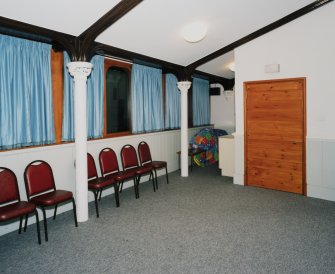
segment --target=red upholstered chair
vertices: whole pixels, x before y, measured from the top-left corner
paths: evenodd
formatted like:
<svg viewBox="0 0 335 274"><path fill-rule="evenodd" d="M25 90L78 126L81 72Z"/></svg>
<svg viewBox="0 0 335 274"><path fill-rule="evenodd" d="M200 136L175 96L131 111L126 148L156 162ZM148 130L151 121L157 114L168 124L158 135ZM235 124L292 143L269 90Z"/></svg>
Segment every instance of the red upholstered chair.
<svg viewBox="0 0 335 274"><path fill-rule="evenodd" d="M156 185L156 189L158 189L157 170L160 169L165 168L166 173L167 185L169 182L168 177L167 166L167 162L165 161L152 161L151 154L149 146L146 142L143 141L139 143L138 148L138 152L141 165L142 166L152 165L155 175Z"/></svg>
<svg viewBox="0 0 335 274"><path fill-rule="evenodd" d="M26 224L24 230L26 232L27 220L29 213L35 213L38 239L38 243L41 244L41 243L38 212L37 212L35 204L28 202L20 200L19 190L18 188L17 179L15 175L11 170L4 167L0 167L0 222L3 222L14 219L20 217L19 234L21 234L22 224L22 220L23 216L26 216Z"/></svg>
<svg viewBox="0 0 335 274"><path fill-rule="evenodd" d="M108 178L112 178L117 182L120 187L121 184L121 188L120 193L122 190L123 182L128 180L133 179L134 183L135 195L136 199L137 197L136 176L134 171L120 171L117 159L117 157L113 149L109 148L106 148L102 149L99 155L99 160L101 172L102 176Z"/></svg>
<svg viewBox="0 0 335 274"><path fill-rule="evenodd" d="M149 165L145 166L139 166L136 151L134 147L128 144L128 145L123 146L121 150L121 161L123 166L123 170L136 172L135 173L136 177L137 193L138 198L139 196L139 185L141 177L144 175L150 174L149 180L152 178L153 187L154 191L156 190L153 172L153 167Z"/></svg>
<svg viewBox="0 0 335 274"><path fill-rule="evenodd" d="M73 197L73 193L69 191L63 190L56 190L52 169L50 165L46 162L41 160L37 160L30 163L26 168L24 173L24 177L26 189L28 200L38 206L42 209L44 222L45 236L45 240L48 241L47 222L45 208L51 206L55 206L54 219L56 218L57 207L59 203L68 201L72 201L73 205L73 211L74 215L75 225L77 228L76 206L75 201Z"/></svg>
<svg viewBox="0 0 335 274"><path fill-rule="evenodd" d="M101 196L101 194L103 189L113 185L114 186L114 190L116 202L116 206L119 207L119 191L117 182L112 178L100 177L98 177L98 176L94 159L91 154L87 153L88 175L88 189L92 191L93 191L95 200L96 214L98 218L99 216L98 201L98 197L99 191Z"/></svg>

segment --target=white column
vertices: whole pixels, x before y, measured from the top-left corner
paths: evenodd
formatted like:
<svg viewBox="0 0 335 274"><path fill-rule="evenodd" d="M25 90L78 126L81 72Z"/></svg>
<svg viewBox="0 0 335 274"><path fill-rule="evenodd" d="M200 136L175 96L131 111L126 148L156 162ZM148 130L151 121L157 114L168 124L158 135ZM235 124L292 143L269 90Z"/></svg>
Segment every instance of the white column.
<svg viewBox="0 0 335 274"><path fill-rule="evenodd" d="M181 161L181 176L184 177L188 177L188 148L189 144L188 135L188 101L187 94L189 89L191 85L191 82L187 81L180 81L182 82L178 82L178 89L180 90L181 94L181 106L180 104L181 110L181 153L180 157Z"/></svg>
<svg viewBox="0 0 335 274"><path fill-rule="evenodd" d="M87 78L91 72L93 65L87 62L71 62L67 64L68 71L74 78L74 106L75 114L74 112L75 132L75 150L76 186L76 194L77 216L78 222L84 222L88 220L88 196L87 173L87 127L86 112L87 108L86 104L87 90Z"/></svg>

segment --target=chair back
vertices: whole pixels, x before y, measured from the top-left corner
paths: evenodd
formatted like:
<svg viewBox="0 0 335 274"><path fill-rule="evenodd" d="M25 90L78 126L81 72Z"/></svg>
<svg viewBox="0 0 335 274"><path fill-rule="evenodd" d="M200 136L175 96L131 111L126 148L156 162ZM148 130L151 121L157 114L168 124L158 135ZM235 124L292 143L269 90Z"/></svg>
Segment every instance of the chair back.
<svg viewBox="0 0 335 274"><path fill-rule="evenodd" d="M19 189L18 188L17 179L14 173L14 172L9 169L4 167L0 167L0 205L14 201L20 201Z"/></svg>
<svg viewBox="0 0 335 274"><path fill-rule="evenodd" d="M93 156L89 153L87 153L87 162L88 176L88 180L97 178L98 176L95 163Z"/></svg>
<svg viewBox="0 0 335 274"><path fill-rule="evenodd" d="M152 162L152 160L149 146L148 145L146 142L143 141L139 143L138 148L138 152L141 165L146 164L144 163Z"/></svg>
<svg viewBox="0 0 335 274"><path fill-rule="evenodd" d="M99 155L99 160L101 172L102 176L103 176L114 173L119 171L119 167L116 154L113 149L109 148L105 148L103 149L102 149Z"/></svg>
<svg viewBox="0 0 335 274"><path fill-rule="evenodd" d="M121 159L124 171L125 170L126 170L133 167L138 167L138 163L137 156L135 148L131 145L128 144L128 145L123 146L121 150Z"/></svg>
<svg viewBox="0 0 335 274"><path fill-rule="evenodd" d="M51 190L55 190L55 184L52 169L50 165L46 162L41 160L37 160L30 163L26 168L24 173L24 177L27 196L29 200L30 195L31 196Z"/></svg>

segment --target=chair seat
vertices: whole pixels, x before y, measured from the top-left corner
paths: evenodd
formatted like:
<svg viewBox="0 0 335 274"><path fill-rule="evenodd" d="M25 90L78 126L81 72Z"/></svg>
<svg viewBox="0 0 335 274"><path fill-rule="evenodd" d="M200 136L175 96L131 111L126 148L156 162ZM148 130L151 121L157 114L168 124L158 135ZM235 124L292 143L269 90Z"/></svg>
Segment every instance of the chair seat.
<svg viewBox="0 0 335 274"><path fill-rule="evenodd" d="M113 184L116 183L114 179L112 178L99 178L95 179L88 181L88 188L91 189L100 189Z"/></svg>
<svg viewBox="0 0 335 274"><path fill-rule="evenodd" d="M150 165L146 165L148 166L144 166L136 167L129 170L133 170L134 171L136 175L141 175L149 173L153 170L153 167Z"/></svg>
<svg viewBox="0 0 335 274"><path fill-rule="evenodd" d="M121 171L107 175L106 177L108 178L112 178L117 181L124 181L133 177L135 174L134 170L128 170L126 171Z"/></svg>
<svg viewBox="0 0 335 274"><path fill-rule="evenodd" d="M28 202L24 201L21 201L16 203L1 207L0 208L0 221L6 221L15 218L34 212L36 208L35 204Z"/></svg>
<svg viewBox="0 0 335 274"><path fill-rule="evenodd" d="M167 166L167 162L163 161L153 161L148 163L147 163L142 166L144 166L151 165L153 168L158 169L163 168Z"/></svg>
<svg viewBox="0 0 335 274"><path fill-rule="evenodd" d="M37 205L48 206L54 205L71 199L72 199L73 195L72 192L63 190L56 190L51 192L37 196L29 200Z"/></svg>

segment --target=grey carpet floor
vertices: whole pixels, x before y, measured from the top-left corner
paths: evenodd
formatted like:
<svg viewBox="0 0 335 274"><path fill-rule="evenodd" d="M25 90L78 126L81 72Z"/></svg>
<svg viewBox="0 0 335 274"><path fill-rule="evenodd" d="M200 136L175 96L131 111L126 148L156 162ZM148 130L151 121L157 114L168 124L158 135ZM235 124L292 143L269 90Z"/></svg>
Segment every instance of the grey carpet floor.
<svg viewBox="0 0 335 274"><path fill-rule="evenodd" d="M49 242L43 241L41 247L37 243L35 226L28 226L28 231L20 235L15 232L0 237L0 273L7 273L335 273L335 203L277 191L233 185L231 178L221 177L219 171L216 167L195 168L188 178L181 178L178 172L170 173L170 185L165 184L165 177L159 177L159 189L155 194L150 183L140 184L140 199L135 200L133 188L124 190L121 196L121 207L116 209L113 195L103 198L100 203L100 219L95 218L94 203L89 204L89 221L79 224L78 228L74 227L72 212L67 212L57 216L56 220L49 220ZM42 235L43 227L41 222Z"/></svg>

